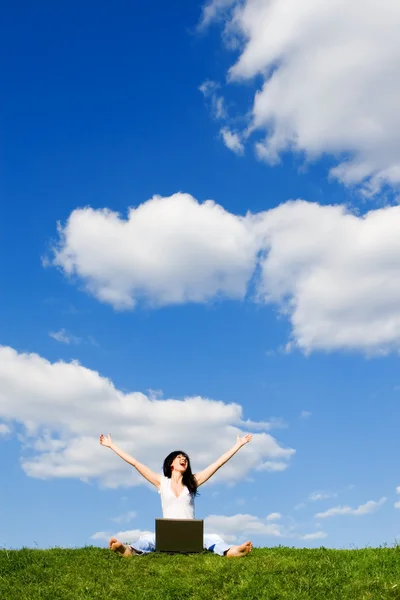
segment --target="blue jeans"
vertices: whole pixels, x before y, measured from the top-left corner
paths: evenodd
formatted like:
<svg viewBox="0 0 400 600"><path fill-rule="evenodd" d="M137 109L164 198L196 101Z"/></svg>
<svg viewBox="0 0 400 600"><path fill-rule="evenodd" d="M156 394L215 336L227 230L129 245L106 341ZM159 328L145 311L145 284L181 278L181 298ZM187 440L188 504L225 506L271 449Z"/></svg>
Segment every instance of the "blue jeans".
<svg viewBox="0 0 400 600"><path fill-rule="evenodd" d="M224 554L231 546L225 542L218 534L204 534L204 548L217 554L223 556ZM142 536L131 545L134 550L139 551L145 554L155 551L155 534L149 533Z"/></svg>

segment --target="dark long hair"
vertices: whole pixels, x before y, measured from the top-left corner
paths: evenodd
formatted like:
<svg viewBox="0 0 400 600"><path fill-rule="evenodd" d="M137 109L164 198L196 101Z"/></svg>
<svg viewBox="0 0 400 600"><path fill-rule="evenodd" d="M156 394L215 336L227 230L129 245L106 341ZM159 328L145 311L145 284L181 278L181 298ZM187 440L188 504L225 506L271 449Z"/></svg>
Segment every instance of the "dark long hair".
<svg viewBox="0 0 400 600"><path fill-rule="evenodd" d="M185 452L176 450L170 453L165 459L163 465L163 470L164 476L170 479L171 477L172 470L171 468L173 460L179 455L185 456L187 463L187 468L183 476L182 480L184 485L188 488L189 492L192 496L197 496L198 494L197 490L198 486L197 482L193 474L191 469L190 460L188 456Z"/></svg>

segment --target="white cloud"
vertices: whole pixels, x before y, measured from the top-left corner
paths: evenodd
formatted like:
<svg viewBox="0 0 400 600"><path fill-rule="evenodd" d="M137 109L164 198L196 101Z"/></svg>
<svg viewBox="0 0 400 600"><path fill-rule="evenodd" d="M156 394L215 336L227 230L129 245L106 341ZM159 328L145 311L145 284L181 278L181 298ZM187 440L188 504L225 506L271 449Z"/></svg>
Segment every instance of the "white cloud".
<svg viewBox="0 0 400 600"><path fill-rule="evenodd" d="M60 238L52 263L61 267L66 275L77 275L92 295L116 308L132 308L140 299L154 306L187 302L207 302L221 297L239 299L256 297L259 302L275 303L292 324L292 337L289 344L306 352L314 350L360 350L370 354L400 350L400 206L390 206L358 216L348 212L344 206L325 206L300 200L283 204L257 215L236 216L211 201L200 204L188 194L176 194L168 198L155 198L130 211L127 220L108 210L79 209L72 212L64 228L60 228Z"/></svg>
<svg viewBox="0 0 400 600"><path fill-rule="evenodd" d="M129 511L125 513L116 517L114 517L110 520L112 520L117 523L128 523L137 517L137 513L134 511Z"/></svg>
<svg viewBox="0 0 400 600"><path fill-rule="evenodd" d="M267 521L273 521L281 519L282 515L279 513L277 512L273 512L275 513L270 513L266 518Z"/></svg>
<svg viewBox="0 0 400 600"><path fill-rule="evenodd" d="M232 516L212 515L205 518L204 524L206 533L217 533L223 537L226 541L235 543L240 540L247 539L254 539L254 537L263 536L271 538L281 538L306 540L321 539L328 535L321 531L309 534L301 534L296 531L297 527L294 523L289 527L272 522L272 516L275 521L281 517L280 513L272 513L266 517L262 518L248 514L237 514Z"/></svg>
<svg viewBox="0 0 400 600"><path fill-rule="evenodd" d="M326 518L341 515L362 516L376 511L380 506L386 502L386 498L382 497L379 501L369 501L364 504L359 506L356 508L352 508L348 506L340 506L331 508L324 512L318 513L315 516L315 518Z"/></svg>
<svg viewBox="0 0 400 600"><path fill-rule="evenodd" d="M240 299L244 297L253 270L258 249L258 241L254 233L254 218L250 215L243 217L233 215L210 200L200 205L191 195L178 193L168 198L154 197L137 208L129 210L128 218L124 219L118 214L109 210L79 209L73 211L64 227L59 227L60 242L54 250L53 264L61 268L66 275L76 275L83 280L88 291L100 300L121 309L132 308L140 298L154 305L178 304L185 302L205 302L219 296Z"/></svg>
<svg viewBox="0 0 400 600"><path fill-rule="evenodd" d="M264 536L270 538L288 538L306 540L323 539L328 535L321 531L302 535L295 532L296 526L286 528L282 525L268 521L268 518L262 518L248 514L237 514L232 516L214 515L207 516L204 520L204 525L205 533L209 534L218 533L227 543L237 543L246 539L253 539L259 536ZM153 532L136 530L112 531L100 531L93 534L90 539L108 541L111 536L115 536L118 539L126 543L132 543L142 535L152 534Z"/></svg>
<svg viewBox="0 0 400 600"><path fill-rule="evenodd" d="M131 544L140 537L148 535L152 535L155 533L145 530L136 529L134 530L129 530L114 532L107 532L101 531L93 534L90 539L95 540L103 541L103 540L108 542L111 537L115 537L122 542L127 544Z"/></svg>
<svg viewBox="0 0 400 600"><path fill-rule="evenodd" d="M139 392L125 393L115 388L112 382L99 374L74 362L68 363L61 362L52 363L35 354L21 354L8 347L0 347L0 419L16 423L23 443L22 467L28 476L39 478L79 478L83 480L94 479L109 487L141 485L146 481L111 451L100 446L98 434L112 432L114 440L122 447L157 472L161 471L163 458L174 448L183 448L191 455L193 471L203 468L222 454L235 442L238 433L242 433L242 406L235 404L228 404L199 397L191 397L181 401L170 399L152 399ZM267 432L253 434L253 441L239 452L211 481L233 482L243 478L266 460L288 463L295 450L283 447Z"/></svg>
<svg viewBox="0 0 400 600"><path fill-rule="evenodd" d="M396 493L399 494L400 494L400 486L397 486L396 489Z"/></svg>
<svg viewBox="0 0 400 600"><path fill-rule="evenodd" d="M9 426L3 423L0 423L0 436L4 436L12 432Z"/></svg>
<svg viewBox="0 0 400 600"><path fill-rule="evenodd" d="M244 146L241 140L241 137L239 133L230 131L230 129L224 126L220 131L223 141L226 147L238 155L242 155L244 152Z"/></svg>
<svg viewBox="0 0 400 600"><path fill-rule="evenodd" d="M202 20L203 26L218 18L226 7L235 7L225 19L224 37L242 44L239 58L229 71L229 79L237 82L249 80L260 74L264 83L254 96L251 129L265 134L265 139L256 144L258 155L270 163L278 161L282 153L288 150L303 152L312 159L328 153L338 161L331 174L347 184L358 184L363 182L368 192L377 192L384 183L396 184L400 183L400 148L398 141L400 134L400 87L398 74L400 69L400 46L398 42L398 33L400 21L400 3L396 0L383 0L366 3L361 0L326 0L322 2L315 0L239 0L233 1L215 0L205 4Z"/></svg>
<svg viewBox="0 0 400 600"><path fill-rule="evenodd" d="M264 519L247 514L239 514L232 516L210 515L204 520L204 525L206 533L218 533L228 541L236 541L240 534L240 538L262 535L274 537L281 537L284 535L282 526L275 523L271 523Z"/></svg>
<svg viewBox="0 0 400 600"><path fill-rule="evenodd" d="M310 494L308 498L311 502L332 498L337 496L337 494L336 493L325 491L318 491Z"/></svg>
<svg viewBox="0 0 400 600"><path fill-rule="evenodd" d="M400 239L398 233L400 225L400 206L388 207L371 211L361 217L351 214L342 206L326 206L300 201L285 203L265 214L266 240L266 255L261 261L259 293L261 301L277 303L283 313L290 317L292 328L292 336L296 345L306 352L316 350L356 349L369 353L398 350L400 346Z"/></svg>
<svg viewBox="0 0 400 600"><path fill-rule="evenodd" d="M81 339L81 338L68 334L67 333L65 329L63 328L58 331L54 332L49 332L49 336L57 341L61 343L69 344L74 343L72 344L76 344L80 343Z"/></svg>
<svg viewBox="0 0 400 600"><path fill-rule="evenodd" d="M325 537L326 539L327 535L326 533L322 531L318 531L318 532L311 533L301 536L301 539L306 540L324 539Z"/></svg>

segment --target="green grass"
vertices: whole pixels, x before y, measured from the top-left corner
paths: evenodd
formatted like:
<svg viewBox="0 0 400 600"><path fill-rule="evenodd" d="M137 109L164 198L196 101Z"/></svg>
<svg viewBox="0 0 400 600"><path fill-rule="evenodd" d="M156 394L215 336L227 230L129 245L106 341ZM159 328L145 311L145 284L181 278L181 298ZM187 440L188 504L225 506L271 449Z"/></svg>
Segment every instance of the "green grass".
<svg viewBox="0 0 400 600"><path fill-rule="evenodd" d="M168 556L155 554L124 559L105 549L96 548L35 550L0 550L0 600L111 600L147 599L180 600L190 599L199 600L237 599L296 600L310 599L321 600L363 600L400 599L400 546L390 548L351 550L299 549L281 547L269 549L255 549L247 558L229 559L208 553L187 556L177 555Z"/></svg>

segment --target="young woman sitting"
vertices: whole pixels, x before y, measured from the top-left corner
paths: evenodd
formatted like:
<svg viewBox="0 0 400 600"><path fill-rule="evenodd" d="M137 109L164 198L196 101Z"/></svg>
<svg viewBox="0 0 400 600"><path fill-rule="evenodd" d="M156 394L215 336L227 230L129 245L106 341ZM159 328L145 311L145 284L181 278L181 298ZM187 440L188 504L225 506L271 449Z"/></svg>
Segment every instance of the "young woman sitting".
<svg viewBox="0 0 400 600"><path fill-rule="evenodd" d="M157 488L161 497L163 518L178 519L194 519L194 502L198 487L204 483L240 449L252 440L252 435L248 434L242 437L238 436L236 443L232 448L204 470L196 474L192 473L189 456L181 451L171 452L164 460L162 475L157 474L118 447L111 439L111 435L106 436L100 434L100 444L111 449L124 460L134 467L143 477ZM204 548L222 556L231 557L243 557L253 550L251 540L239 545L228 545L218 534L204 534ZM155 551L155 534L142 535L132 546L124 544L113 537L109 540L109 548L125 557L149 553Z"/></svg>

